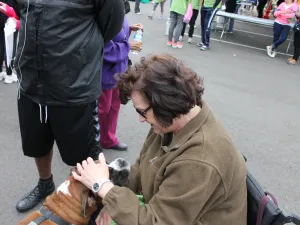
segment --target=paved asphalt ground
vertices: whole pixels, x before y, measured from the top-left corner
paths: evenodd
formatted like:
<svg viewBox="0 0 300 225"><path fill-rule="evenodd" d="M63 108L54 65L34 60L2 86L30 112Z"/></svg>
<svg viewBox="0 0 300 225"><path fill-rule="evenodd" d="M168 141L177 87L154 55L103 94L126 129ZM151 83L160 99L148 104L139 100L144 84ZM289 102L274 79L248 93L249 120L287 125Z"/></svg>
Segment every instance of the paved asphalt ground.
<svg viewBox="0 0 300 225"><path fill-rule="evenodd" d="M267 57L265 51L212 41L210 52L202 52L195 46L199 39L195 36L193 44L184 43L184 48L180 50L175 50L165 46L166 38L164 34L165 22L157 19L150 21L147 17L152 5L148 5L141 5L142 15L136 15L130 14L128 17L131 23L141 22L145 25L144 47L143 52L137 56L130 54L133 61L137 61L139 57L155 52L165 52L175 55L183 60L203 77L206 89L204 97L223 124L231 135L239 150L247 156L249 169L267 190L273 193L278 199L282 209L292 211L300 215L300 149L300 103L299 92L300 80L299 65L289 67L285 62L287 56L279 55L274 59ZM0 225L13 225L27 214L16 213L15 206L16 202L37 183L37 174L33 160L22 156L17 110L17 84L7 85L0 83ZM118 135L119 139L128 144L130 149L126 152L105 151L105 156L110 160L116 157L123 157L133 162L139 153L146 134L149 128L147 124L141 124L131 104L122 107L119 120ZM265 48L265 45L271 42L272 38L239 31L225 37L230 41L259 48ZM69 168L63 164L58 153L55 148L53 171L56 184L60 184L68 174ZM256 27L237 22L236 29L271 35L270 29ZM198 20L195 34L200 36ZM212 37L216 37L221 33L214 33Z"/></svg>

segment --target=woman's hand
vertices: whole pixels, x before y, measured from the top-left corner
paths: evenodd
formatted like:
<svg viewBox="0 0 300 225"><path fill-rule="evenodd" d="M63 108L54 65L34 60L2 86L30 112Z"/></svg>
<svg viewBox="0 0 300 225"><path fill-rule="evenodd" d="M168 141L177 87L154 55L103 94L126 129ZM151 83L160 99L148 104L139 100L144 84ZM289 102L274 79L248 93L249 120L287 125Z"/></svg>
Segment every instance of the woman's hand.
<svg viewBox="0 0 300 225"><path fill-rule="evenodd" d="M96 225L111 225L112 219L106 210L103 208L100 212L95 221L96 223Z"/></svg>
<svg viewBox="0 0 300 225"><path fill-rule="evenodd" d="M143 46L141 42L130 41L130 48L131 50L140 52L142 50L142 46Z"/></svg>
<svg viewBox="0 0 300 225"><path fill-rule="evenodd" d="M144 28L142 24L140 23L136 24L134 24L130 26L130 30L132 31L136 31L140 29L144 32Z"/></svg>
<svg viewBox="0 0 300 225"><path fill-rule="evenodd" d="M105 179L109 179L109 169L104 156L102 152L99 155L99 162L100 163L96 164L93 159L89 157L88 159L83 161L82 164L78 163L77 164L77 168L79 175L73 171L72 174L75 180L77 180L82 183L87 187L92 190L92 187L95 183ZM111 185L104 185L107 184L106 182L101 188L98 194L101 198L104 198L107 192L113 187L113 183L109 183Z"/></svg>
<svg viewBox="0 0 300 225"><path fill-rule="evenodd" d="M0 2L0 12L5 13L6 13L6 7L8 5L2 2Z"/></svg>

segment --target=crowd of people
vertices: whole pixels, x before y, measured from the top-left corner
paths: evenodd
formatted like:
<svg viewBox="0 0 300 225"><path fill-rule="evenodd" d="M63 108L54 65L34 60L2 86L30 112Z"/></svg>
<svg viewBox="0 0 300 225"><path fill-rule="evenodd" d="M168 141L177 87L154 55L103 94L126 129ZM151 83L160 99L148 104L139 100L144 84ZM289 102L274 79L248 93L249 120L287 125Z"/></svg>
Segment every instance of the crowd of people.
<svg viewBox="0 0 300 225"><path fill-rule="evenodd" d="M219 0L170 0L170 16L169 14L170 26L168 35L167 46L174 48L181 48L183 47L182 43L187 25L189 25L188 38L188 43L191 43L193 39L194 29L196 27L195 23L198 17L200 11L201 38L201 42L196 45L201 48L199 50L206 51L210 49L210 29L208 26L209 20L211 17L213 10L217 8L221 8L222 3L224 3L225 11L229 13L238 13L239 5L240 0L227 0L223 1ZM293 29L292 25L298 21L300 22L300 12L299 10L300 6L297 0L278 0L273 6L272 14L275 19L273 30L273 41L271 45L267 46L267 55L273 58L275 57L277 53L276 49L283 43L285 42L291 29ZM293 40L294 38L294 52L293 56L287 60L287 63L291 65L295 65L300 56L300 32L295 30ZM164 7L166 0L153 0L153 9L148 16L152 20L158 4L159 6L160 4L161 12L159 19L163 19ZM264 0L259 0L258 3L257 10L259 19L263 17L264 8L267 2ZM187 11L188 4L192 4L193 12L188 24L184 22L184 17ZM234 20L230 19L226 32L232 34L234 27ZM135 13L140 15L140 0L136 0L135 6Z"/></svg>

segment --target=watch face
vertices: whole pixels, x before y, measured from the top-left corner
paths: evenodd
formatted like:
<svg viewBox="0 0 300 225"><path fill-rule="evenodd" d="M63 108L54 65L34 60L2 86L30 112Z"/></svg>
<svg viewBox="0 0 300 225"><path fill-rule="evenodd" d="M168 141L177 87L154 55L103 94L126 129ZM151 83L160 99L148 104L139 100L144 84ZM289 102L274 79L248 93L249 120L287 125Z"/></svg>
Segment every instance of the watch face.
<svg viewBox="0 0 300 225"><path fill-rule="evenodd" d="M95 183L92 188L94 192L98 192L99 188L99 183Z"/></svg>

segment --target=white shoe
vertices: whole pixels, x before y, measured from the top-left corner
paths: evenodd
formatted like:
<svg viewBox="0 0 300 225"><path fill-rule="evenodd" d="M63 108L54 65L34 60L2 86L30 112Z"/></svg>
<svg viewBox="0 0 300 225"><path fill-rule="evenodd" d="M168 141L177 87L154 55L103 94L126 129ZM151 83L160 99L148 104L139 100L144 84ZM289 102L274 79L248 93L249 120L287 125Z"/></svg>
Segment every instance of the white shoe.
<svg viewBox="0 0 300 225"><path fill-rule="evenodd" d="M267 53L269 57L273 57L272 54L272 46L268 46L266 47L267 49Z"/></svg>
<svg viewBox="0 0 300 225"><path fill-rule="evenodd" d="M6 75L6 72L1 72L0 75L0 81L3 81L1 80L5 79Z"/></svg>
<svg viewBox="0 0 300 225"><path fill-rule="evenodd" d="M182 43L183 38L181 35L179 38L180 43L181 41Z"/></svg>
<svg viewBox="0 0 300 225"><path fill-rule="evenodd" d="M208 51L209 49L209 47L204 45L199 49L202 51Z"/></svg>
<svg viewBox="0 0 300 225"><path fill-rule="evenodd" d="M188 43L191 43L192 42L192 38L190 37L189 36Z"/></svg>
<svg viewBox="0 0 300 225"><path fill-rule="evenodd" d="M275 58L275 57L277 53L276 49L275 51L274 49L271 53L271 57L274 58Z"/></svg>
<svg viewBox="0 0 300 225"><path fill-rule="evenodd" d="M13 73L13 74L9 76L7 74L5 77L4 83L9 84L14 83L12 82L17 82L18 80L17 75Z"/></svg>

